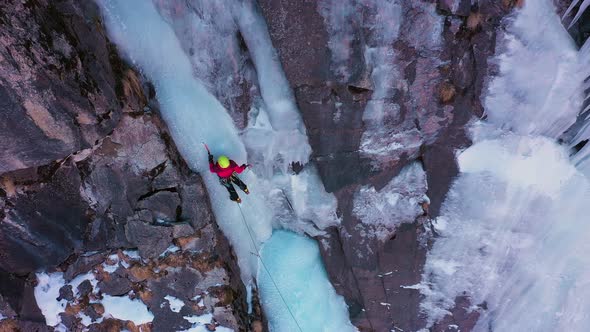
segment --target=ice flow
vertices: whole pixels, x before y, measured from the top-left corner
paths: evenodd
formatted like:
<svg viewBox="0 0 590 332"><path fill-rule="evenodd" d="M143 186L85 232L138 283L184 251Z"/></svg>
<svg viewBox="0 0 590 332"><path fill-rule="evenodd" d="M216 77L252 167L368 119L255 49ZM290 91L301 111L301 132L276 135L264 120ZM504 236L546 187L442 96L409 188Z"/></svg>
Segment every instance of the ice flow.
<svg viewBox="0 0 590 332"><path fill-rule="evenodd" d="M201 173L210 195L212 207L219 225L236 251L244 282L249 283L258 271L259 287L266 290L274 288L258 269L258 258L252 254L261 243L269 239L273 245L273 253L282 256L281 260L269 259L268 267L281 278L288 274L299 277L294 285L285 285L284 296L293 299L296 295L289 292L298 289L305 289L308 281L313 280L311 288L328 295L318 298L312 294L297 297L297 306L306 309L296 316L300 320L318 321L317 330L323 330L325 315L330 315L335 322L348 322L348 314L341 297L337 296L327 279L317 252L317 244L296 234L288 234L292 240L292 246L282 246L282 241L271 238L273 219L279 212L272 209L276 206L268 201L265 192L253 190L241 206L245 217L251 228L255 244L249 239L248 230L244 224L237 204L229 201L227 193L214 175L209 173L206 153L200 142L207 142L214 155L225 154L240 163L247 162L246 149L229 115L219 102L192 73L191 65L172 29L158 13L152 2L139 0L101 0L97 2L102 10L109 35L122 53L154 84L162 115L180 152L191 168ZM286 306L276 303L269 312L275 328L292 325L292 318L285 316ZM267 110L270 123L279 131L289 131L293 128L282 128L274 123L285 112L293 112L290 107L282 107L271 102ZM272 178L258 176L252 171L242 177L253 188L267 188L274 183ZM307 253L314 256L316 268L297 270L296 260ZM318 178L313 172L306 172L310 187L318 185ZM301 144L304 151L282 154L308 157L308 144ZM323 214L326 207L336 202L327 198L317 213ZM269 99L276 100L285 95L268 92ZM266 55L259 51L255 61L264 61ZM294 182L293 176L283 176L280 181ZM243 24L253 24L252 17L247 17ZM262 302L266 301L267 291L263 291ZM331 308L327 312L317 308ZM254 27L252 31L256 32L259 27ZM292 118L294 114L288 113L288 117ZM296 187L306 187L299 183ZM283 264L292 260L293 264Z"/></svg>

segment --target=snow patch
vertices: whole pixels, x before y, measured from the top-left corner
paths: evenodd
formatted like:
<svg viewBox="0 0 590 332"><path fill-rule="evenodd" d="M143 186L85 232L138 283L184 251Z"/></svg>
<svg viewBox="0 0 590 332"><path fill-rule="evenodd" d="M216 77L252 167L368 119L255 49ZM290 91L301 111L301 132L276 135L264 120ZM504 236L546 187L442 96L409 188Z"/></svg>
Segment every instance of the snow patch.
<svg viewBox="0 0 590 332"><path fill-rule="evenodd" d="M170 310L177 313L180 312L180 311L185 304L184 301L181 300L175 297L168 295L167 294L164 298L168 301ZM165 303L161 304L164 305L164 304Z"/></svg>
<svg viewBox="0 0 590 332"><path fill-rule="evenodd" d="M175 245L171 245L158 257L164 257L170 253L174 253L179 251L180 249L181 248Z"/></svg>
<svg viewBox="0 0 590 332"><path fill-rule="evenodd" d="M126 296L111 296L104 293L102 302L105 311L103 316L108 317L112 317L116 319L132 321L137 325L148 323L153 321L154 315L150 312L145 304L139 299L135 299L133 300Z"/></svg>
<svg viewBox="0 0 590 332"><path fill-rule="evenodd" d="M206 314L199 316L184 316L183 318L193 324L195 324L191 328L178 332L207 332L209 331L206 326L206 324L212 324L213 315L209 313L210 314ZM214 331L227 332L233 332L234 330L226 327L220 326L216 326Z"/></svg>
<svg viewBox="0 0 590 332"><path fill-rule="evenodd" d="M37 304L45 318L47 326L56 326L61 323L60 313L64 312L67 303L68 302L64 299L58 301L59 293L60 288L66 284L62 273L57 272L48 274L43 272L36 274L37 280L37 285L34 290L34 293Z"/></svg>
<svg viewBox="0 0 590 332"><path fill-rule="evenodd" d="M116 254L112 254L107 258L109 259L102 264L103 268L104 271L110 274L115 272L119 266L120 259L118 255ZM113 263L111 264L106 263L109 261Z"/></svg>
<svg viewBox="0 0 590 332"><path fill-rule="evenodd" d="M141 258L138 251L136 250L124 250L123 253L132 260L141 260Z"/></svg>

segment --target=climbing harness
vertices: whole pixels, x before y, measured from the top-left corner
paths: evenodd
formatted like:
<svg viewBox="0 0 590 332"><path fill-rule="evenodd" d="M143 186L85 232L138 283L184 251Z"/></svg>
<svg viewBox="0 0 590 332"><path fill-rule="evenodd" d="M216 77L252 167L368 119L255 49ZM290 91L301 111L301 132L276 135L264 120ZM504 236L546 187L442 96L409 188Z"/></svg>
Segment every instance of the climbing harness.
<svg viewBox="0 0 590 332"><path fill-rule="evenodd" d="M264 263L257 247L256 242L248 224L241 208L240 204L237 204L242 217L243 222L247 229L251 240L255 250L256 250L256 253L251 253L257 256L261 264L268 275L275 288L293 320L297 326L300 332L303 332L302 328L291 310L279 288L277 284L273 278L269 270Z"/></svg>

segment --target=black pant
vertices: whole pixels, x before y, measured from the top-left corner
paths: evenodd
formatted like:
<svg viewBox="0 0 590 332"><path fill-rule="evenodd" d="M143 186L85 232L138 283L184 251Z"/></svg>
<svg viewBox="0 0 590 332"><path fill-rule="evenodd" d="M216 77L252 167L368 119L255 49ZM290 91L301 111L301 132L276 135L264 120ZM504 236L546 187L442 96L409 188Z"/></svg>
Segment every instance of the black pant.
<svg viewBox="0 0 590 332"><path fill-rule="evenodd" d="M247 186L234 174L228 178L220 178L220 181L223 186L227 189L230 195L230 199L235 202L239 197L233 185L232 186L232 182L236 184L242 191L246 191L247 190Z"/></svg>

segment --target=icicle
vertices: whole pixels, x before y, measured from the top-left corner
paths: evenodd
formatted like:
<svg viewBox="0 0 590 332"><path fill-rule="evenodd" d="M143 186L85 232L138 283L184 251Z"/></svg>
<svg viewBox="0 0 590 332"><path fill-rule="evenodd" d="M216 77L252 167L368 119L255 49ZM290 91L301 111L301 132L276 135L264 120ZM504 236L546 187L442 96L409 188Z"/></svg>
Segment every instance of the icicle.
<svg viewBox="0 0 590 332"><path fill-rule="evenodd" d="M568 27L569 30L574 24L575 24L590 5L590 0L584 0L584 1L580 6L576 14L576 15ZM576 0L568 9L564 15L564 17L568 14L571 9L573 9L573 6L579 2L579 0Z"/></svg>

